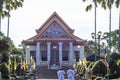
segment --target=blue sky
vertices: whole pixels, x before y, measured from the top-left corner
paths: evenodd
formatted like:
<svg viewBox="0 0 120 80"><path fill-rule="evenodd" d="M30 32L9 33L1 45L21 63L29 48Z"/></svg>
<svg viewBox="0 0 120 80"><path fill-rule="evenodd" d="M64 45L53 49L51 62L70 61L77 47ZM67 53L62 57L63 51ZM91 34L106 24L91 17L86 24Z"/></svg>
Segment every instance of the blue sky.
<svg viewBox="0 0 120 80"><path fill-rule="evenodd" d="M17 48L20 43L21 45L21 41L29 38L35 35L36 34L35 29L38 29L49 17L55 10L61 18L71 27L69 28L75 29L75 30L74 34L79 37L86 40L91 40L91 33L94 32L94 7L91 11L87 12L85 10L86 6L91 2L87 2L85 3L81 1L83 0L24 0L24 4L22 8L19 8L19 9L15 11L11 11L10 24L10 37L13 41ZM100 31L104 32L108 32L109 30L109 11L108 9L106 10L101 9L101 7L98 7L97 10L97 32ZM112 9L112 30L118 29L119 23L119 10L114 7ZM2 19L2 33L3 31L6 36L7 32L7 19L6 17L3 21Z"/></svg>

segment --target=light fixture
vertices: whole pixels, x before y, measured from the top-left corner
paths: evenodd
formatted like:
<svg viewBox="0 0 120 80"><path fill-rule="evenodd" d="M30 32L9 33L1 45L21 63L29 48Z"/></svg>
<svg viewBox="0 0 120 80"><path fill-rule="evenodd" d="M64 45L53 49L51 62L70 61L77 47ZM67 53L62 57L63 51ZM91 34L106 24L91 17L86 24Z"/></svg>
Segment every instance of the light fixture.
<svg viewBox="0 0 120 80"><path fill-rule="evenodd" d="M53 49L56 49L58 47L55 45L54 44Z"/></svg>
<svg viewBox="0 0 120 80"><path fill-rule="evenodd" d="M97 35L98 35L99 39L101 37L102 33L100 30Z"/></svg>
<svg viewBox="0 0 120 80"><path fill-rule="evenodd" d="M95 37L95 33L91 33L91 36L94 40Z"/></svg>

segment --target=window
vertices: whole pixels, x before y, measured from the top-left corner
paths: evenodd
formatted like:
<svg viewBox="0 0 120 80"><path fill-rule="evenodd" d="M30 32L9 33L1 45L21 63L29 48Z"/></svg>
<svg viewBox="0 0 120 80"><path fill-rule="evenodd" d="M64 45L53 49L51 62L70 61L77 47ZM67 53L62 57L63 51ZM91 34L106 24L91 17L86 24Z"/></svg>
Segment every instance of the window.
<svg viewBox="0 0 120 80"><path fill-rule="evenodd" d="M75 55L77 63L79 60L79 55L80 51L74 51L74 55Z"/></svg>

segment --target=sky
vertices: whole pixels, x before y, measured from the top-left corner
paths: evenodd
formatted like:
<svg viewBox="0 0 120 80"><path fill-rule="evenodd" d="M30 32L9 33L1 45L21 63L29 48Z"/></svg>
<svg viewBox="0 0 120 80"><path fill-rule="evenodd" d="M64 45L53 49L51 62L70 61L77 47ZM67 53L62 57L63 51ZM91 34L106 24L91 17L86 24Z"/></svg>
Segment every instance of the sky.
<svg viewBox="0 0 120 80"><path fill-rule="evenodd" d="M75 30L73 34L85 40L92 40L91 35L92 32L94 32L94 7L91 11L87 12L85 10L86 6L93 2L82 2L82 0L24 0L23 7L21 8L16 9L18 10L12 11L10 13L11 15L10 20L10 25L9 36L13 41L16 47L18 47L19 43L20 45L22 41L27 39L37 34L35 30L39 28L53 13L53 12L57 12L58 15L67 23L69 27ZM109 11L108 9L104 10L99 5L97 8L97 32L100 31L104 32L108 32L109 30ZM112 31L118 29L119 27L119 10L114 7L112 9L112 22L111 29ZM6 18L2 20L2 24L1 29L4 34L7 35L7 18Z"/></svg>

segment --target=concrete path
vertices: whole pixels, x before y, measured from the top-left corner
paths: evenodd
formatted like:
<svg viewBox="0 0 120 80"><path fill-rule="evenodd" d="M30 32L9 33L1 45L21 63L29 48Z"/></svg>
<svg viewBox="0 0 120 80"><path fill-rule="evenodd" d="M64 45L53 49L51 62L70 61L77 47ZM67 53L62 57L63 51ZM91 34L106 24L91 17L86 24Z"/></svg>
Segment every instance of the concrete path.
<svg viewBox="0 0 120 80"><path fill-rule="evenodd" d="M59 80L57 79L35 79L38 80ZM66 80L68 79L63 79Z"/></svg>
<svg viewBox="0 0 120 80"><path fill-rule="evenodd" d="M57 79L35 79L38 80L59 80ZM66 80L68 79L63 79Z"/></svg>

